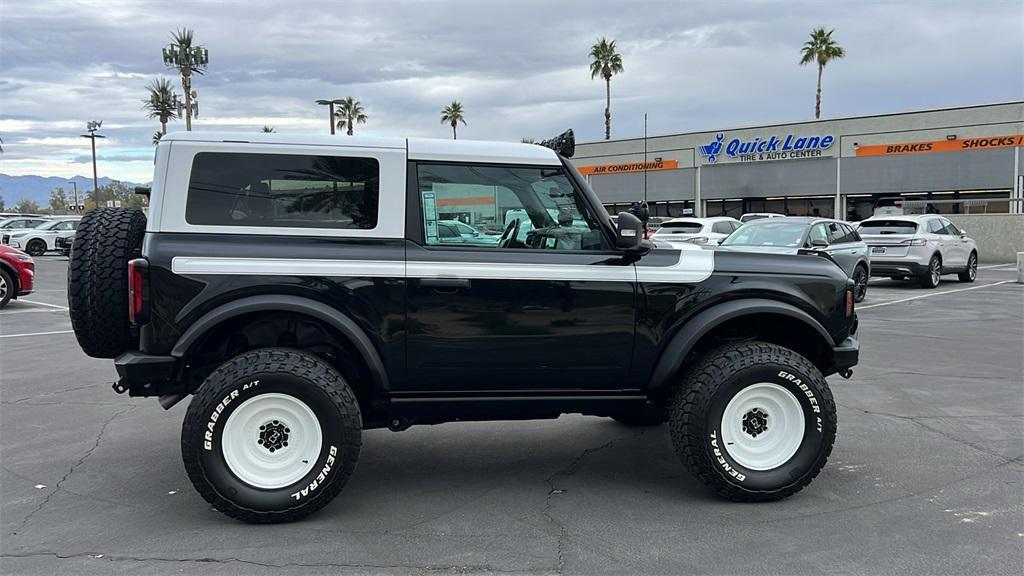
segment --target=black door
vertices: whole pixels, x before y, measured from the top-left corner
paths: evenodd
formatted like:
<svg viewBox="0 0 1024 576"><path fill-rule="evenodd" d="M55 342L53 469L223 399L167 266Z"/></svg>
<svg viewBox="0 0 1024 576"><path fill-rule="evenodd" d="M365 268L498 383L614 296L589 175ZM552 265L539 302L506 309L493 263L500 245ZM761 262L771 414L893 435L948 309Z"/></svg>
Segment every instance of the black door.
<svg viewBox="0 0 1024 576"><path fill-rule="evenodd" d="M632 353L634 330L635 268L612 249L590 210L561 167L517 167L476 165L420 164L410 208L421 220L421 230L411 235L407 253L407 331L408 391L473 393L607 390L624 388ZM504 235L479 234L457 244L445 243L436 232L439 214L454 204L470 214L473 222L494 222L492 229L505 227Z"/></svg>

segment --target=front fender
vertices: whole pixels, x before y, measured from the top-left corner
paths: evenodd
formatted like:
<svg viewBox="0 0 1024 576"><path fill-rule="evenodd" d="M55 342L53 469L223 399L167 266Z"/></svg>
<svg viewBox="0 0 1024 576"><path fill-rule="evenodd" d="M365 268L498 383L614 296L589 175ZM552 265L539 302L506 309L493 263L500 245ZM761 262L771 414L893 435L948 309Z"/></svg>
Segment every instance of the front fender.
<svg viewBox="0 0 1024 576"><path fill-rule="evenodd" d="M809 314L789 303L759 298L745 298L736 300L730 300L707 308L693 317L669 340L653 370L648 386L649 395L670 386L674 376L679 372L687 356L702 337L729 320L747 315L760 314L775 314L785 316L802 322L819 334L830 348L836 344L826 328Z"/></svg>

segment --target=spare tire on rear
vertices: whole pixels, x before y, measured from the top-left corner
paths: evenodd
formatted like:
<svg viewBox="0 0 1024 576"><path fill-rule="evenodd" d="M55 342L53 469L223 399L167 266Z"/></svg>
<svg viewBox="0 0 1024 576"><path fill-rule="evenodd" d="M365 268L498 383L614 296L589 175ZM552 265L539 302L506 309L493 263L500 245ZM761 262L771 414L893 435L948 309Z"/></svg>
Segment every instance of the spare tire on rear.
<svg viewBox="0 0 1024 576"><path fill-rule="evenodd" d="M72 326L80 346L87 355L98 358L113 358L135 346L131 333L128 314L128 261L140 256L147 219L141 210L120 208L97 208L85 214L76 230L70 256L68 279L68 297Z"/></svg>

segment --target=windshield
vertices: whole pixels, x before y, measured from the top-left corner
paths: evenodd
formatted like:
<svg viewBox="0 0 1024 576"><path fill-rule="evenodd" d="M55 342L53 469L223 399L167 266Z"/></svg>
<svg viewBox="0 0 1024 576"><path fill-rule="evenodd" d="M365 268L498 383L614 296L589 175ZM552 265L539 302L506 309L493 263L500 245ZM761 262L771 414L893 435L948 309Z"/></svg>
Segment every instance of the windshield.
<svg viewBox="0 0 1024 576"><path fill-rule="evenodd" d="M865 234L877 234L881 235L892 234L915 234L917 230L917 225L915 222L902 220L870 220L860 223L859 230Z"/></svg>
<svg viewBox="0 0 1024 576"><path fill-rule="evenodd" d="M787 222L782 219L771 219L775 220L782 220L742 226L723 241L721 245L746 246L769 246L798 247L802 245L807 225L803 223Z"/></svg>
<svg viewBox="0 0 1024 576"><path fill-rule="evenodd" d="M701 223L695 222L664 222L658 230L656 234L671 234L694 233L699 233L703 226Z"/></svg>
<svg viewBox="0 0 1024 576"><path fill-rule="evenodd" d="M49 230L62 223L64 221L56 220L57 221L52 221L44 223L37 227L37 229L42 230Z"/></svg>

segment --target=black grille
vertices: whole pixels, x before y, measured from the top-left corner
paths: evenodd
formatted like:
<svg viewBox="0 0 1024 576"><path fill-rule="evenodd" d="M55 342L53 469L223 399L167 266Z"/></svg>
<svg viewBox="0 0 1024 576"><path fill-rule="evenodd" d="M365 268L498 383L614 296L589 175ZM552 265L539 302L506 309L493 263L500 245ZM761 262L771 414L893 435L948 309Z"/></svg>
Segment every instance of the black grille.
<svg viewBox="0 0 1024 576"><path fill-rule="evenodd" d="M0 238L0 242L1 240L4 245L9 244L10 239L10 235L6 234L5 234L1 237Z"/></svg>

